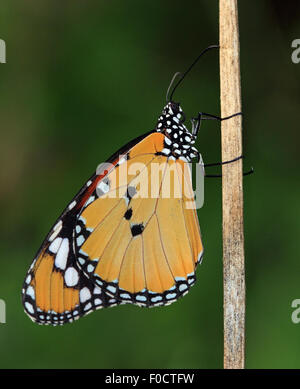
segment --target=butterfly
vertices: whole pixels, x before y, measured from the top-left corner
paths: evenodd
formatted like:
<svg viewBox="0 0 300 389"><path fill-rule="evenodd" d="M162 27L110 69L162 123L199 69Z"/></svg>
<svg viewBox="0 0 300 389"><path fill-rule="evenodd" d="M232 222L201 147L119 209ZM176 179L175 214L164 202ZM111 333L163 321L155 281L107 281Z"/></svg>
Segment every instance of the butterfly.
<svg viewBox="0 0 300 389"><path fill-rule="evenodd" d="M53 226L43 242L25 277L22 292L22 300L26 314L34 321L40 324L62 325L73 321L95 310L127 303L147 307L151 307L171 304L187 293L196 281L195 272L203 257L203 248L190 171L186 166L195 160L204 167L200 152L194 147L202 116L194 120L191 132L184 124L185 116L180 104L173 101L172 94L184 77L180 78L162 111L153 130L133 140L112 155L105 164L101 164L64 210ZM153 174L153 166L157 168L158 174ZM168 179L171 170L173 180Z"/></svg>

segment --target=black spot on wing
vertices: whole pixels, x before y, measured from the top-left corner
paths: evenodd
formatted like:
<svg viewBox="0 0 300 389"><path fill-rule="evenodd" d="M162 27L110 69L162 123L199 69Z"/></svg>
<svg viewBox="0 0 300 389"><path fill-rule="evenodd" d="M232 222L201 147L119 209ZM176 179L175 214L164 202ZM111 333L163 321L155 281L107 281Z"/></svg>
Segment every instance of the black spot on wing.
<svg viewBox="0 0 300 389"><path fill-rule="evenodd" d="M131 186L128 186L126 194L127 200L128 198L128 204L130 201L137 192L135 187Z"/></svg>
<svg viewBox="0 0 300 389"><path fill-rule="evenodd" d="M131 232L133 237L138 235L142 234L142 233L144 229L144 225L142 223L140 224L135 224L131 225Z"/></svg>
<svg viewBox="0 0 300 389"><path fill-rule="evenodd" d="M130 220L132 216L132 208L130 208L125 212L124 216L126 220Z"/></svg>

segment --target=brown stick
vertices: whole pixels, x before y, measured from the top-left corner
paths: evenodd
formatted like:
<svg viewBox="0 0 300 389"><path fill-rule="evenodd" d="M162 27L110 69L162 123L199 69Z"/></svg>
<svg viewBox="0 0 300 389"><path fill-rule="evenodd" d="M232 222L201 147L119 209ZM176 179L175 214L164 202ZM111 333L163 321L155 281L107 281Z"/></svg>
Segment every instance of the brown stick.
<svg viewBox="0 0 300 389"><path fill-rule="evenodd" d="M224 368L231 369L244 368L245 297L244 242L243 219L243 188L242 159L222 167L223 223L223 265L224 287ZM219 0L219 14L220 54L220 78L221 116L225 117L241 111L240 69L239 60L239 43L238 20L237 0ZM231 119L222 121L221 129L222 137L222 160L227 161L242 155L242 117L238 116Z"/></svg>

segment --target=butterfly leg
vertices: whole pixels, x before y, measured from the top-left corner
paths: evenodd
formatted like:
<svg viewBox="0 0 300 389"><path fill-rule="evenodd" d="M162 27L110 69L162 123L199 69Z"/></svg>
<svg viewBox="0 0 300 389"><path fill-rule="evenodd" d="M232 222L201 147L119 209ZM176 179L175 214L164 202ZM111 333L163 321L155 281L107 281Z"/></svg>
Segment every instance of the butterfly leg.
<svg viewBox="0 0 300 389"><path fill-rule="evenodd" d="M214 115L202 112L203 113L200 113L202 117L202 119L207 120L217 120L221 121L231 119L233 117L237 116L242 115L242 112L239 112L223 118L216 115Z"/></svg>
<svg viewBox="0 0 300 389"><path fill-rule="evenodd" d="M227 164L232 163L240 159L244 158L243 154L242 156L241 154L240 156L228 161L213 163L208 164L204 164L204 167L206 167L219 166Z"/></svg>
<svg viewBox="0 0 300 389"><path fill-rule="evenodd" d="M217 174L219 175L205 175L206 178L217 178L222 177L222 174ZM254 170L252 166L251 169L248 171L243 173L243 176L246 176L251 174L254 173Z"/></svg>
<svg viewBox="0 0 300 389"><path fill-rule="evenodd" d="M240 156L235 158L231 160L222 162L206 164L205 163L204 167L219 166L227 164L232 163L240 159L244 158L244 156L242 155ZM254 173L254 170L252 166L251 169L243 174L243 176L245 176ZM218 174L220 175L205 175L205 177L211 178L218 177L222 177L222 174Z"/></svg>
<svg viewBox="0 0 300 389"><path fill-rule="evenodd" d="M216 115L214 115L202 112L199 112L197 118L192 118L192 126L193 124L192 130L192 134L197 137L197 135L199 131L202 119L203 120L216 120L221 121L230 119L236 116L242 115L242 112L239 112L229 116L223 118Z"/></svg>
<svg viewBox="0 0 300 389"><path fill-rule="evenodd" d="M240 159L244 158L243 154L242 156L241 154L240 156L228 161L220 162L216 163L204 164L204 168L205 167L219 166L227 164L232 163ZM243 176L245 176L254 173L254 170L252 166L251 169L243 174ZM211 178L218 177L222 177L222 174L218 175L205 175L205 177Z"/></svg>
<svg viewBox="0 0 300 389"><path fill-rule="evenodd" d="M223 118L216 115L214 115L202 112L199 112L197 118L193 118L192 121L192 135L197 136L201 124L201 120L216 120L221 121L230 119L236 116L242 115L242 112L236 113L232 115ZM219 166L226 164L232 163L240 159L245 158L243 157L245 156L241 155L229 161L208 164L204 164L204 167ZM253 167L251 167L251 169L243 174L243 176L245 176L253 173L254 171ZM210 178L213 177L222 177L222 174L218 175L206 175L204 176Z"/></svg>

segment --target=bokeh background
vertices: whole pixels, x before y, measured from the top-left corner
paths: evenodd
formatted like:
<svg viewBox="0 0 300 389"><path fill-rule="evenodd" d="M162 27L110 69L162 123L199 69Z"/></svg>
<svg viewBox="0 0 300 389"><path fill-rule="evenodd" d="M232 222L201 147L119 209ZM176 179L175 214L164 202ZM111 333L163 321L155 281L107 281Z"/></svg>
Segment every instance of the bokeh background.
<svg viewBox="0 0 300 389"><path fill-rule="evenodd" d="M148 310L129 305L98 311L65 327L44 327L32 323L23 311L20 294L24 276L42 240L61 211L98 165L131 139L152 129L163 106L167 87L173 74L186 68L204 47L218 42L218 2L209 0L121 1L73 1L68 3L50 0L32 1L2 1L0 8L1 25L0 36L7 44L7 64L0 64L1 175L0 180L1 211L0 298L6 301L6 324L0 324L0 368L223 368L221 179L207 180L205 188L205 206L198 211L205 248L205 259L197 272L198 281L187 296L171 306ZM293 300L300 297L299 227L300 223L299 140L300 65L291 62L291 41L300 37L299 2L262 0L253 2L239 1L244 140L245 170L254 165L255 175L245 177L245 240L247 295L246 346L246 368L300 368L300 324L294 324L291 319ZM200 111L219 114L219 83L218 52L209 52L199 63L175 94L189 117ZM203 122L197 144L206 163L220 161L220 128L218 122Z"/></svg>

